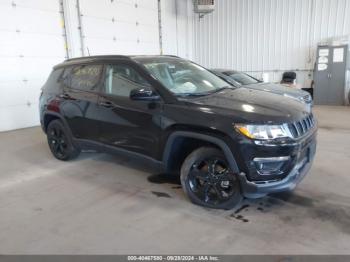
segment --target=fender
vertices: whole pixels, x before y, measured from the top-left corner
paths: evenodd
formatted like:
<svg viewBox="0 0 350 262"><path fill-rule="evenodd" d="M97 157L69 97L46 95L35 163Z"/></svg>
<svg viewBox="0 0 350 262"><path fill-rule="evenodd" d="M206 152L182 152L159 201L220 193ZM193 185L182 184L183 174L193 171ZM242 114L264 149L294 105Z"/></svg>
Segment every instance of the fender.
<svg viewBox="0 0 350 262"><path fill-rule="evenodd" d="M165 149L163 155L163 162L165 166L171 156L170 155L171 149L175 139L179 137L185 137L198 139L209 142L216 145L217 146L222 150L229 164L232 171L236 173L239 173L239 169L236 161L230 149L225 142L221 139L208 135L193 132L183 131L174 131L169 137L166 143Z"/></svg>
<svg viewBox="0 0 350 262"><path fill-rule="evenodd" d="M56 117L60 119L63 123L67 131L68 131L72 138L73 138L71 131L67 122L65 118L60 114L56 112L50 111L45 110L43 113L43 119L42 117L43 122L42 125L43 123L43 128L46 133L46 129L44 125L44 120L47 115L55 116Z"/></svg>
<svg viewBox="0 0 350 262"><path fill-rule="evenodd" d="M74 137L68 124L66 120L61 114L51 111L45 110L43 113L43 120L44 122L45 116L49 115L54 116L61 120L65 128L68 133L69 139L71 139L71 141L75 146L79 147L79 145ZM42 128L46 134L46 129L43 122L42 124Z"/></svg>

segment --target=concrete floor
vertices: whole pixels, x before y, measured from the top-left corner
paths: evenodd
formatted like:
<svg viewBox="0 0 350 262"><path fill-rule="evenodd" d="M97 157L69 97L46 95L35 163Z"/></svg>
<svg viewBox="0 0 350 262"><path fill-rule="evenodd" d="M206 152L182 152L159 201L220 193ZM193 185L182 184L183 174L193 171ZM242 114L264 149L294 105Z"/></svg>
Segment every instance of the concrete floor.
<svg viewBox="0 0 350 262"><path fill-rule="evenodd" d="M32 128L9 132L0 133L0 254L7 254L151 254L199 253L222 254L350 254L350 108L334 107L315 107L315 113L319 121L318 150L312 170L292 195L281 194L257 200L245 200L242 204L243 209L227 211L206 209L192 204L187 200L176 181L166 180L152 173L147 165L116 156L92 153L84 153L76 160L69 162L61 162L53 158L46 143L45 137L39 128Z"/></svg>

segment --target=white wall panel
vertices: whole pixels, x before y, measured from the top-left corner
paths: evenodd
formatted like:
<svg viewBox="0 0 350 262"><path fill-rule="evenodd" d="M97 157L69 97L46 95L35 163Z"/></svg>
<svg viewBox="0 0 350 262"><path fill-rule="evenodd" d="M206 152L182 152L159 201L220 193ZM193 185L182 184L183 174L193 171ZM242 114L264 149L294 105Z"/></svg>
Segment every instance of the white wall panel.
<svg viewBox="0 0 350 262"><path fill-rule="evenodd" d="M163 53L164 54L172 55L176 55L185 58L192 59L193 33L193 25L194 18L193 9L193 5L191 0L161 0L162 20Z"/></svg>
<svg viewBox="0 0 350 262"><path fill-rule="evenodd" d="M2 131L10 130L27 127L38 125L39 121L38 108L35 104L30 106L26 105L14 105L8 106L6 110L0 110L0 120L2 123Z"/></svg>
<svg viewBox="0 0 350 262"><path fill-rule="evenodd" d="M38 101L40 90L53 66L63 60L65 56L64 45L60 23L59 5L57 0L0 0L0 16L1 20L0 27L0 91L1 95L0 106L0 131L37 125L39 124L38 117Z"/></svg>
<svg viewBox="0 0 350 262"><path fill-rule="evenodd" d="M178 36L177 19L176 2L174 1L162 0L161 3L161 7L162 13L161 17L162 21L162 28L163 48L163 54L167 54L178 55Z"/></svg>
<svg viewBox="0 0 350 262"><path fill-rule="evenodd" d="M216 10L210 14L199 20L197 15L194 21L194 42L193 47L195 60L208 67L232 68L248 72L260 77L262 72L269 72L271 80L280 80L282 71L291 70L301 70L298 74L299 83L307 84L307 76L312 70L315 57L316 44L326 38L350 34L350 0L218 0L216 4Z"/></svg>

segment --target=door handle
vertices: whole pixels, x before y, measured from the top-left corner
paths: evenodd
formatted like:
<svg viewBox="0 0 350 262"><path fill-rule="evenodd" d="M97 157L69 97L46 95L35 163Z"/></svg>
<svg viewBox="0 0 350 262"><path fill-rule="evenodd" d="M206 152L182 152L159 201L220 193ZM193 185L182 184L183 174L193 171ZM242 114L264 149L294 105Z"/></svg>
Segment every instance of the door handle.
<svg viewBox="0 0 350 262"><path fill-rule="evenodd" d="M69 94L65 93L61 94L58 96L63 99L71 99L71 96Z"/></svg>
<svg viewBox="0 0 350 262"><path fill-rule="evenodd" d="M114 106L112 102L108 101L103 101L105 102L99 102L99 105L107 108L110 108Z"/></svg>

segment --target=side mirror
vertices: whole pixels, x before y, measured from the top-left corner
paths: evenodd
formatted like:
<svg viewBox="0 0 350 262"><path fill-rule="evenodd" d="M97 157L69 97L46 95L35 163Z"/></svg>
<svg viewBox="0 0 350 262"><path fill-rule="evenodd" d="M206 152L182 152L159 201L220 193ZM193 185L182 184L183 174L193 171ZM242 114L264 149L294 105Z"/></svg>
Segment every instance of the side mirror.
<svg viewBox="0 0 350 262"><path fill-rule="evenodd" d="M130 95L131 96L129 96L131 100L141 100L150 101L159 100L160 98L160 96L154 91L151 88L145 87L141 88L139 88L131 90Z"/></svg>

